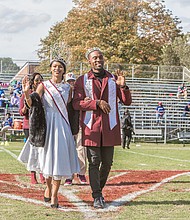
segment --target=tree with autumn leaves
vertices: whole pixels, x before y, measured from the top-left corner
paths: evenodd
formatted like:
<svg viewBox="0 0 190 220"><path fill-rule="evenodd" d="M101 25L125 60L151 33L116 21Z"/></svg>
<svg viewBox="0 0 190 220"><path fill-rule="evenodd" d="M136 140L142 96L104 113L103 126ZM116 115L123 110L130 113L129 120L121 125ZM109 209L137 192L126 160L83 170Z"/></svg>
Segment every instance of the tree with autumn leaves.
<svg viewBox="0 0 190 220"><path fill-rule="evenodd" d="M164 1L156 0L149 0L145 1L141 0L74 0L75 6L68 14L64 21L58 23L51 28L47 37L41 40L41 47L38 52L39 58L45 61L51 57L58 55L66 58L67 62L71 63L82 62L86 62L85 57L85 53L87 49L96 46L101 48L107 61L114 63L157 64L161 61L162 48L174 41L175 38L181 35L181 29L179 26L180 22L178 18L174 17L169 10L167 10L164 4Z"/></svg>

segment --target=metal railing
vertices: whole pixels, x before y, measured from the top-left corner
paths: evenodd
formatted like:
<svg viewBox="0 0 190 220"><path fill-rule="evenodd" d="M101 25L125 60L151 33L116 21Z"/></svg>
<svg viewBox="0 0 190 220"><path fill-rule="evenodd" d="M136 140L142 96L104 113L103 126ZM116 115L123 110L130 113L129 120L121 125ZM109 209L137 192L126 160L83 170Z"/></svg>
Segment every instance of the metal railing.
<svg viewBox="0 0 190 220"><path fill-rule="evenodd" d="M157 124L156 114L152 111L145 110L136 112L137 111L130 111L130 107L129 110L131 113L132 121L134 130L139 130L143 131L144 129L143 137L146 139L152 140L156 140L157 139L155 135L157 130L159 135L161 130L162 136L160 139L165 145L168 141L178 140L178 136L179 132L186 132L190 129L189 124L190 117L186 116L187 117L183 116L183 111L177 113L179 114L174 117L172 116L169 111L166 111L164 116ZM136 134L134 139L141 138L142 138L142 134ZM120 112L121 117L122 119L122 113L123 109L122 108Z"/></svg>
<svg viewBox="0 0 190 220"><path fill-rule="evenodd" d="M132 79L133 80L140 78L144 78L145 79L150 78L157 81L170 79L170 80L174 79L172 80L190 81L190 72L186 67L178 66L155 65L136 64L116 63L105 63L105 69L113 73L118 69L118 65L122 66L124 72L127 77ZM89 71L90 67L88 63L76 62L78 63L73 63L68 65L67 69L69 70L67 71L72 71L77 75L81 75ZM4 66L3 62L0 62L0 76L4 74L5 72L8 76L9 73L15 73L16 75L15 69L11 69L11 65L10 67ZM28 62L34 62L34 61L24 60L13 60L13 62L17 64L20 68L25 64ZM40 61L35 60L35 61L40 63ZM47 73L43 73L41 74L45 74Z"/></svg>

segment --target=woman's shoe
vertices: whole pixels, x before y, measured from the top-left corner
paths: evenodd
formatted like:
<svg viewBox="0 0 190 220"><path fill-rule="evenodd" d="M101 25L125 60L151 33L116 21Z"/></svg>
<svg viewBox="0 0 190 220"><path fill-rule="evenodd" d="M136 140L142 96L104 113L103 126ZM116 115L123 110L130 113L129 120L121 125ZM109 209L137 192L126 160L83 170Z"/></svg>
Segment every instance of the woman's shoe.
<svg viewBox="0 0 190 220"><path fill-rule="evenodd" d="M44 202L50 202L51 201L51 197L46 197L45 195L47 195L49 194L46 194L46 190L49 188L46 188L44 193L44 198Z"/></svg>
<svg viewBox="0 0 190 220"><path fill-rule="evenodd" d="M53 208L58 208L59 206L58 202L58 198L54 198L54 200L52 196L51 200L52 198L50 207Z"/></svg>
<svg viewBox="0 0 190 220"><path fill-rule="evenodd" d="M44 202L48 202L51 201L51 198L45 197L44 195Z"/></svg>
<svg viewBox="0 0 190 220"><path fill-rule="evenodd" d="M35 171L31 171L31 184L38 184L36 177L36 172Z"/></svg>
<svg viewBox="0 0 190 220"><path fill-rule="evenodd" d="M46 182L44 177L42 173L38 174L40 175L40 180L42 184L45 184Z"/></svg>

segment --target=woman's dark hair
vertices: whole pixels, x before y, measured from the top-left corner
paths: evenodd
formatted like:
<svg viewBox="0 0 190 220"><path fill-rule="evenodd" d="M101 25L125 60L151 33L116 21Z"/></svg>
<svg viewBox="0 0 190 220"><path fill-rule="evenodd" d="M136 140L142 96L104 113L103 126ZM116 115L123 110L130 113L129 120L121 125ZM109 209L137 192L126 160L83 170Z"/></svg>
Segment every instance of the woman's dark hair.
<svg viewBox="0 0 190 220"><path fill-rule="evenodd" d="M34 84L34 80L36 76L36 75L40 75L43 81L43 77L40 73L36 72L35 72L31 74L30 79L30 85L32 86Z"/></svg>
<svg viewBox="0 0 190 220"><path fill-rule="evenodd" d="M66 61L61 58L55 58L57 59L53 59L50 63L50 68L52 66L53 62L57 62L61 63L61 64L64 68L64 74L66 74Z"/></svg>

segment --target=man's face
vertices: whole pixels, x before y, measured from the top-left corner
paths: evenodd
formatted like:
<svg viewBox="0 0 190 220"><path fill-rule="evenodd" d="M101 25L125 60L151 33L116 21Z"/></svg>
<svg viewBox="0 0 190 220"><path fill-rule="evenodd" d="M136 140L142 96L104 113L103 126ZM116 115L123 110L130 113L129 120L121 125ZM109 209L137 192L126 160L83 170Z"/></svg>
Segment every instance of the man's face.
<svg viewBox="0 0 190 220"><path fill-rule="evenodd" d="M94 72L100 72L103 68L104 64L104 60L103 55L100 51L94 51L89 54L89 58L88 59L92 69Z"/></svg>

